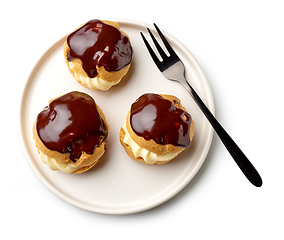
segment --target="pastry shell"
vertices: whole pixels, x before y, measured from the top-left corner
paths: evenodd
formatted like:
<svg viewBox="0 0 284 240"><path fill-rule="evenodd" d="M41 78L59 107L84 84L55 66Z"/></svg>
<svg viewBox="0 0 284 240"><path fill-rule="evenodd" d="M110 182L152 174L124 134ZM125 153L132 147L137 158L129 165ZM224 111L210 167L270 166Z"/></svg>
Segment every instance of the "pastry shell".
<svg viewBox="0 0 284 240"><path fill-rule="evenodd" d="M131 127L130 122L130 111L129 109L126 119L126 127L129 134L133 141L141 147L145 149L158 155L162 155L168 153L174 153L178 154L185 150L185 148L180 147L170 144L162 145L157 143L153 140L152 139L148 140L145 140L144 138L137 135L136 134ZM148 164L153 164L153 163L146 163L142 157L135 157L135 156L130 146L126 144L123 140L125 135L125 131L121 127L119 137L120 137L120 141L126 152L131 158L137 161ZM177 107L182 109L187 112L185 108L182 105L180 101L177 97L171 95L159 94L161 96L165 99L169 100ZM190 137L190 141L192 141L194 133L194 122L192 119L189 133ZM175 158L177 155L176 156L166 161L158 161L154 163L154 164L163 164L168 162Z"/></svg>
<svg viewBox="0 0 284 240"><path fill-rule="evenodd" d="M85 153L87 152L82 152L82 153L79 159L78 158L74 164L74 166L78 169L75 171L71 173L74 174L82 173L92 168L99 160L104 153L105 151L105 146L106 142L103 142L99 147L95 148L95 149L92 155ZM69 157L70 153L62 153L48 149L42 142L39 137L37 133L36 126L36 120L33 125L33 138L39 154L41 152L48 157L53 158L59 163L65 165L72 163L73 163L71 159ZM106 124L109 131L109 127L108 125L104 114L97 104L96 105L99 114ZM48 102L50 103L57 98L55 98L51 100Z"/></svg>
<svg viewBox="0 0 284 240"><path fill-rule="evenodd" d="M69 47L67 43L67 41L65 41L63 46L64 58L70 72L77 81L78 83L87 88L91 88L87 84L80 80L82 76L82 78L89 78L91 79L84 70L82 66L82 61L79 59L75 59L71 61L73 65L72 70L69 65L69 61L67 59L67 55L69 51ZM112 86L118 84L121 80L127 73L130 67L131 63L118 71L114 71L110 72L105 69L104 66L98 67L99 66L96 67L97 71L97 75L96 77L107 82ZM107 20L101 20L106 24L111 25L118 29L121 33L122 35L126 36L129 40L130 41L129 37L126 33L121 30L119 24L115 22ZM96 89L105 90L103 91L110 89L102 89L93 87L92 90ZM78 27L79 29L82 25Z"/></svg>

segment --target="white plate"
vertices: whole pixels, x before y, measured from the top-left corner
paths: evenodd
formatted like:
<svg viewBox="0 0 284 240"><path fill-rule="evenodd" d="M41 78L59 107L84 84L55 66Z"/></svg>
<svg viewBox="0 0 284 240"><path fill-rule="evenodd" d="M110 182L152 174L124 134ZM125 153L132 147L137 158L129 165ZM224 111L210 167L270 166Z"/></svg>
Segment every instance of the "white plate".
<svg viewBox="0 0 284 240"><path fill-rule="evenodd" d="M63 55L62 48L65 37L56 42L42 57L36 64L27 81L22 98L19 123L20 139L26 159L36 175L45 186L60 198L75 206L89 211L106 214L126 214L139 212L150 209L163 203L173 197L185 187L197 173L204 161L211 144L213 134L213 130L199 109L184 88L179 84L165 79L155 65L145 47L140 35L140 31L144 32L148 38L146 27L153 27L143 23L132 21L115 19L130 37L134 51L133 62L130 71L120 84L105 92L88 90L76 82L68 70ZM110 128L106 152L100 161L95 167L81 175L70 175L57 171L50 170L47 165L41 162L32 137L32 126L38 113L47 105L49 100L58 96L74 90L85 92L92 96L104 112ZM131 105L138 97L147 92L171 94L181 99L183 105L191 114L195 123L195 135L191 146L174 160L164 165L148 165L137 162L128 157L119 141L119 130L125 119L127 112ZM184 63L186 68L186 77L210 109L214 114L214 104L209 84L201 68L191 53L179 42L169 34L165 33L169 41Z"/></svg>

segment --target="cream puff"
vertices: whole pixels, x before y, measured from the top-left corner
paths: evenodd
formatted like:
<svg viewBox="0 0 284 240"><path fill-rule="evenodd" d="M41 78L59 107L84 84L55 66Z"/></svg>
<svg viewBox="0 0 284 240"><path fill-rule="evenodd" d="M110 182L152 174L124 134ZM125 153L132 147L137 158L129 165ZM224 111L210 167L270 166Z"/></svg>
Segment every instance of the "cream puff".
<svg viewBox="0 0 284 240"><path fill-rule="evenodd" d="M84 172L93 167L104 153L109 129L106 119L102 111L96 103L93 98L86 94L81 92L71 92L50 101L48 106L46 107L38 114L33 126L33 137L39 154L42 161L47 164L53 170L61 170L62 172L75 174Z"/></svg>
<svg viewBox="0 0 284 240"><path fill-rule="evenodd" d="M82 85L92 90L97 89L104 91L119 83L129 70L132 60L133 50L128 35L119 29L120 27L118 23L106 20L102 21L94 19L88 22L74 31L69 35L64 43L64 47L63 48L65 60L69 69L69 70L76 80Z"/></svg>
<svg viewBox="0 0 284 240"><path fill-rule="evenodd" d="M148 164L163 164L168 162L175 158L180 153L190 146L194 133L194 122L191 116L182 105L179 99L171 95L161 95L150 93L148 93L141 96L132 104L125 121L120 131L120 141L126 152L131 158L137 161Z"/></svg>

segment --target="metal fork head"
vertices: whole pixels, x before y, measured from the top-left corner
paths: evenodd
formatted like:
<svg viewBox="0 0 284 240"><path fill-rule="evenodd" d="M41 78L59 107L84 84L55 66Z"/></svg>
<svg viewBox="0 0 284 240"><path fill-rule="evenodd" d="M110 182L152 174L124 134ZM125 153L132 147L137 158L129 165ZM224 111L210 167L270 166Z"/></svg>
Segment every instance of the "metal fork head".
<svg viewBox="0 0 284 240"><path fill-rule="evenodd" d="M166 54L152 33L148 27L147 29L162 59L162 61L159 60L152 48L146 39L142 32L140 32L140 33L145 44L153 60L161 72L163 72L176 63L180 61L181 61L168 42L165 37L155 23L154 22L154 26L158 33L168 52L169 52L169 56Z"/></svg>

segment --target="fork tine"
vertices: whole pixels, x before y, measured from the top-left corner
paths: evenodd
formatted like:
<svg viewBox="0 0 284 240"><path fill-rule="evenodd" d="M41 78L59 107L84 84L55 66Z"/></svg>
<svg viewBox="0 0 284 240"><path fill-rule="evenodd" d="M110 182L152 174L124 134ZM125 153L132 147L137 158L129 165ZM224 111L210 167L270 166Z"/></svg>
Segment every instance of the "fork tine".
<svg viewBox="0 0 284 240"><path fill-rule="evenodd" d="M167 57L167 56L164 51L161 47L159 43L158 43L156 39L148 27L147 29L157 49L159 53L163 60L164 59Z"/></svg>
<svg viewBox="0 0 284 240"><path fill-rule="evenodd" d="M165 37L160 30L156 24L155 23L153 24L162 40L164 44L168 51L169 51L170 55L174 56L178 58L177 54L175 52L172 48L168 41L167 41Z"/></svg>
<svg viewBox="0 0 284 240"><path fill-rule="evenodd" d="M145 44L152 58L159 69L161 72L163 68L161 63L157 56L156 55L146 39L142 32L140 32L140 33Z"/></svg>

